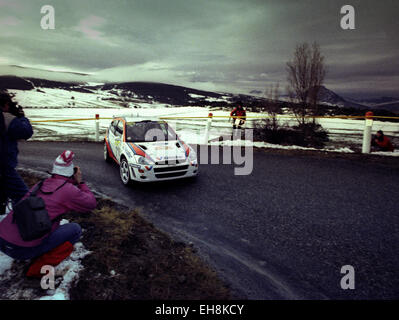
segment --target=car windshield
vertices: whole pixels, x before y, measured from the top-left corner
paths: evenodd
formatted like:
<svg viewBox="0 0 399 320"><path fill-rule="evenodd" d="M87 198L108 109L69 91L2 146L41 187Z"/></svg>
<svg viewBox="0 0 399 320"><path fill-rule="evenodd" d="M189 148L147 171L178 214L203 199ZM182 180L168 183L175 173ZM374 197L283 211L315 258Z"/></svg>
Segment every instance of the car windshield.
<svg viewBox="0 0 399 320"><path fill-rule="evenodd" d="M176 140L176 135L166 122L148 121L144 121L140 122L131 122L126 124L126 142L150 142L157 141Z"/></svg>

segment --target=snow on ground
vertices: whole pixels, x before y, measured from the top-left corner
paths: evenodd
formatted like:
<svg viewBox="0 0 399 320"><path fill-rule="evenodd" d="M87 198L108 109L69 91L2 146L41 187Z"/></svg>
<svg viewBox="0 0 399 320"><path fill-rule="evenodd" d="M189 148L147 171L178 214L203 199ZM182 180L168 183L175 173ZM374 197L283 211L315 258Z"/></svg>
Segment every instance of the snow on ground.
<svg viewBox="0 0 399 320"><path fill-rule="evenodd" d="M2 293L2 299L5 295L9 299L29 299L52 300L69 300L69 290L74 282L78 279L80 271L83 269L82 260L86 255L90 254L90 251L86 250L82 243L80 241L74 245L74 250L71 255L57 266L55 268L55 280L56 286L55 290L47 290L45 291L39 287L34 289L24 287L24 275L20 273L26 263L16 261L0 251L0 288L7 291ZM60 223L63 224L68 223L68 220L63 219ZM0 221L5 218L6 214L0 217ZM7 289L3 288L7 285Z"/></svg>
<svg viewBox="0 0 399 320"><path fill-rule="evenodd" d="M308 147L294 146L296 145L287 146L275 144L264 142L255 142L248 140L242 140L238 139L236 140L216 141L210 142L210 145L227 146L243 146L247 147L266 148L278 149L295 150L304 150L321 151L332 152L349 153L353 153L354 151L348 148L327 148L319 149Z"/></svg>
<svg viewBox="0 0 399 320"><path fill-rule="evenodd" d="M204 95L200 95L191 93L187 94L192 98L205 98L205 96Z"/></svg>
<svg viewBox="0 0 399 320"><path fill-rule="evenodd" d="M100 114L100 140L103 136L113 116L123 116L141 119L159 119L163 117L172 118L166 120L173 127L181 139L191 144L204 143L205 137L205 129L209 112L213 113L212 125L209 137L209 141L224 135L231 135L232 126L228 118L230 112L203 107L171 107L164 104L145 102L135 104L136 108L122 108L117 106L100 108L84 108L24 109L31 121L57 119L71 119L90 118L94 119L96 114ZM45 140L49 141L76 138L95 139L95 121L91 120L84 121L52 122L33 123L35 133L31 140ZM327 118L317 120L329 133L331 142L327 145L334 145L337 141L339 146L354 145L361 147L364 124L363 120ZM373 134L382 129L387 135L399 138L399 123L373 121ZM297 121L289 114L277 116L280 125L294 126ZM268 115L264 113L258 113L248 112L247 128L252 128L255 121ZM173 117L202 117L200 118L193 118L173 119Z"/></svg>
<svg viewBox="0 0 399 320"><path fill-rule="evenodd" d="M33 90L9 90L15 97L19 104L26 108L25 112L32 120L80 118L93 117L98 113L102 118L127 113L134 113L144 117L177 116L197 116L206 117L211 109L202 107L172 107L168 105L140 99L125 98L123 89L101 90L93 85L87 92L83 92L54 88L37 88ZM41 129L41 132L34 135L33 139L50 140L54 134L70 135L75 136L81 135L94 140L94 121L76 121L70 122L45 123L35 124L35 129ZM331 140L337 140L358 143L361 139L365 121L349 119L332 119L324 118L317 121L329 132ZM186 135L190 138L196 135L192 131L198 131L205 126L206 119L180 119L175 123L182 136ZM373 128L373 133L381 129L388 135L399 137L399 123L374 121ZM213 118L212 128L220 130L221 135L232 129L227 118ZM229 96L223 96L216 98L190 93L191 98L200 99L210 102L229 100ZM296 124L292 114L278 115L279 124L291 126ZM104 132L110 121L109 119L102 119L100 123L100 128ZM213 111L214 116L229 116L228 111ZM268 115L265 113L256 113L248 112L248 116L262 117ZM248 128L252 127L255 119L250 119L246 122Z"/></svg>
<svg viewBox="0 0 399 320"><path fill-rule="evenodd" d="M99 126L103 136L110 123L113 116L124 116L129 118L148 119L159 119L162 117L171 117L182 116L187 117L196 116L205 117L209 114L208 110L200 107L173 107L167 108L162 104L157 105L141 103L142 109L110 108L91 109L89 108L68 108L46 109L25 109L26 116L31 120L34 127L34 134L31 140L56 140L63 136L79 135L94 140L95 136L95 120L59 122L47 122L35 123L35 121L45 120L72 119L90 118L94 119L96 114L100 115ZM201 130L205 128L206 123L203 119L189 120L172 120L168 120L172 127L176 128L178 134L189 138L186 142L191 143L196 143ZM211 138L216 138L215 133Z"/></svg>
<svg viewBox="0 0 399 320"><path fill-rule="evenodd" d="M0 253L0 277L8 270L12 267L13 259L9 257L1 252Z"/></svg>
<svg viewBox="0 0 399 320"><path fill-rule="evenodd" d="M373 155L388 156L399 157L399 150L395 150L394 152L372 152Z"/></svg>
<svg viewBox="0 0 399 320"><path fill-rule="evenodd" d="M24 90L7 90L11 93L15 95L15 99L22 107L39 108L62 108L69 107L92 108L115 108L116 104L114 99L115 95L109 92L95 89L91 92L86 92L72 91L60 89L48 88L37 88L39 89L26 91Z"/></svg>
<svg viewBox="0 0 399 320"><path fill-rule="evenodd" d="M83 268L81 260L87 255L91 252L86 250L81 242L79 242L74 245L74 250L70 256L65 260L58 265L55 269L55 277L60 276L62 277L62 281L61 281L56 289L47 291L47 295L40 298L40 300L69 300L69 291L72 285L79 277L79 273Z"/></svg>

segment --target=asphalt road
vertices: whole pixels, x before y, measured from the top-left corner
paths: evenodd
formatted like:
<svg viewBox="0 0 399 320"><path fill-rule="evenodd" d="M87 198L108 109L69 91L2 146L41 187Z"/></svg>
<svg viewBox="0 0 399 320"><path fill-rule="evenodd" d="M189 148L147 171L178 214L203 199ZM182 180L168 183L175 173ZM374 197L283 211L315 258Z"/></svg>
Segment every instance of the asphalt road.
<svg viewBox="0 0 399 320"><path fill-rule="evenodd" d="M254 151L254 166L252 174L247 176L234 176L234 165L201 165L199 179L150 184L143 184L126 187L120 182L118 165L104 163L101 143L26 142L20 144L20 166L43 171L49 170L56 156L68 148L76 153L76 162L82 169L84 177L97 191L102 192L132 208L141 208L142 214L159 228L167 232L176 239L194 243L200 255L214 267L224 279L228 281L238 297L253 299L399 299L399 167L380 166L353 160L330 158L318 158L295 154L266 153L262 151ZM352 265L355 271L355 290L344 290L340 288L341 268L345 265Z"/></svg>

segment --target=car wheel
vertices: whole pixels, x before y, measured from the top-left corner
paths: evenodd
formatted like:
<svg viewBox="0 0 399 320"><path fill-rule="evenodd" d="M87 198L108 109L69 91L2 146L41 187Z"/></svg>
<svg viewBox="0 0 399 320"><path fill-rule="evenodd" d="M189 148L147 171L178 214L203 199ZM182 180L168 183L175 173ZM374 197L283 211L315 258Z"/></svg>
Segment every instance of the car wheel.
<svg viewBox="0 0 399 320"><path fill-rule="evenodd" d="M120 175L122 182L124 185L128 185L130 182L131 181L130 176L129 166L127 160L124 158L123 158L120 163Z"/></svg>
<svg viewBox="0 0 399 320"><path fill-rule="evenodd" d="M111 157L109 155L108 146L107 148L107 144L108 143L104 142L104 160L107 162L111 162Z"/></svg>

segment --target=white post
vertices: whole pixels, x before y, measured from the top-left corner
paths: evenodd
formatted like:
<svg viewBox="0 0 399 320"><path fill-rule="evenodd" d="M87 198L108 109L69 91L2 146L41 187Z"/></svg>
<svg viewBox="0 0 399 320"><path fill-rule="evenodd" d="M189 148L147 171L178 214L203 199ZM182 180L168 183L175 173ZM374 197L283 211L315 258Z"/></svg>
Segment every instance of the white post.
<svg viewBox="0 0 399 320"><path fill-rule="evenodd" d="M98 142L99 142L99 114L94 115L96 116L95 125L95 141Z"/></svg>
<svg viewBox="0 0 399 320"><path fill-rule="evenodd" d="M204 140L204 144L207 145L209 141L209 138L210 130L212 123L213 115L214 114L210 113L209 112L208 117L206 128Z"/></svg>
<svg viewBox="0 0 399 320"><path fill-rule="evenodd" d="M362 153L370 153L371 147L371 136L373 121L373 113L370 111L366 113L365 124L363 135Z"/></svg>

